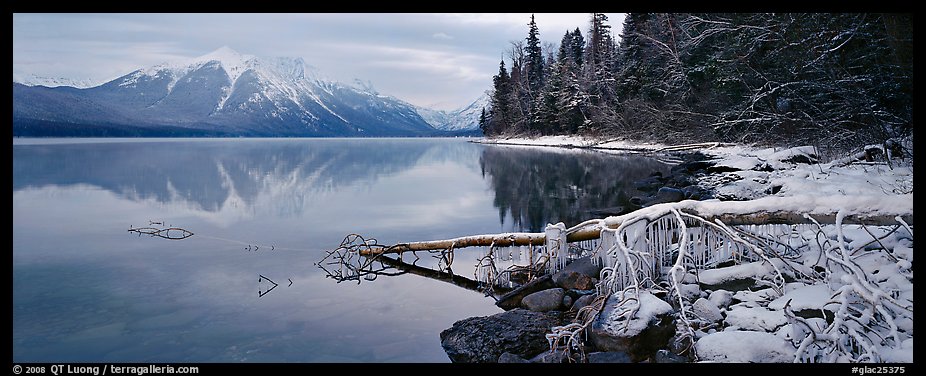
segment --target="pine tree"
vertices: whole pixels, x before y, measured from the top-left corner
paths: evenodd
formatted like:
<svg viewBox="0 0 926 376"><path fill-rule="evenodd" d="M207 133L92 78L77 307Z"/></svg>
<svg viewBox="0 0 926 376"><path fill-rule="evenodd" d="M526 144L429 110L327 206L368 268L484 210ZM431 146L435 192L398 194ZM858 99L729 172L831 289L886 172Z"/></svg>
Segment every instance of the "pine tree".
<svg viewBox="0 0 926 376"><path fill-rule="evenodd" d="M585 131L594 133L611 132L620 122L616 110L617 105L616 84L614 69L616 65L614 40L610 32L611 26L606 23L608 19L605 14L593 13L591 17L589 35L584 55L582 87L587 94L591 104L588 110L588 123Z"/></svg>
<svg viewBox="0 0 926 376"><path fill-rule="evenodd" d="M488 128L489 122L487 115L486 109L484 106L481 110L481 113L478 122L480 130L482 131L484 135L489 135L490 131Z"/></svg>
<svg viewBox="0 0 926 376"><path fill-rule="evenodd" d="M585 46L586 42L578 26L573 32L571 36L571 40L569 45L571 48L573 60L578 67L581 67L584 61ZM565 37L564 39L563 43L566 43Z"/></svg>
<svg viewBox="0 0 926 376"><path fill-rule="evenodd" d="M504 133L510 125L511 115L511 108L510 104L511 98L511 92L510 83L511 79L505 66L504 59L501 59L499 66L499 73L493 77L493 92L490 102L491 104L489 117L486 123L485 135L496 135Z"/></svg>
<svg viewBox="0 0 926 376"><path fill-rule="evenodd" d="M524 48L525 59L524 66L525 80L527 81L525 99L527 101L526 126L528 132L542 134L546 132L544 129L545 125L539 114L543 99L542 91L544 83L544 68L542 50L539 37L539 30L535 22L534 14L529 23L529 31Z"/></svg>
<svg viewBox="0 0 926 376"><path fill-rule="evenodd" d="M539 93L540 89L543 84L543 74L544 72L543 59L539 36L539 30L535 22L534 15L532 15L529 25L529 33L526 39L527 43L525 47L526 55L525 69L529 86L530 94Z"/></svg>

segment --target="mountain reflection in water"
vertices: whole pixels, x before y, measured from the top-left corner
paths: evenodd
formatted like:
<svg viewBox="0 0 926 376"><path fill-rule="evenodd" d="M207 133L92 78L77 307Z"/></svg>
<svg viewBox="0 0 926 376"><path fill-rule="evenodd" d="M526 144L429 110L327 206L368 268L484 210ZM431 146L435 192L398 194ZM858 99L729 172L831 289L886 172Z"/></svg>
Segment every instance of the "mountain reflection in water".
<svg viewBox="0 0 926 376"><path fill-rule="evenodd" d="M609 155L602 152L479 145L460 143L439 144L398 139L367 140L359 148L354 140L330 139L324 141L256 140L229 140L222 142L79 143L56 145L24 145L14 148L14 191L30 187L88 184L110 191L126 199L139 201L148 200L187 206L195 210L215 212L229 205L248 205L258 202L272 202L278 213L305 211L306 196L335 190L353 184L375 184L377 179L407 170L423 161L448 160L479 170L493 194L500 224L516 231L542 231L547 223L563 222L570 226L584 220L612 215L628 208L630 198L638 194L632 183L657 171L667 174L669 166L653 158L636 155ZM452 199L456 192L448 191L445 196ZM29 166L17 162L29 160Z"/></svg>

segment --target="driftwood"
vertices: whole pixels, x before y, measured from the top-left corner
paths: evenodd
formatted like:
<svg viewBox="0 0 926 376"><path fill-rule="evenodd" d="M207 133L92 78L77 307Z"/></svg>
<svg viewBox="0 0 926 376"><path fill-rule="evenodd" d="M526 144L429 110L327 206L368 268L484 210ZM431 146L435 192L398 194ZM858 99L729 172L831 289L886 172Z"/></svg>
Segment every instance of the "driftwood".
<svg viewBox="0 0 926 376"><path fill-rule="evenodd" d="M142 234L159 237L171 240L182 240L194 235L193 233L185 229L176 227L163 228L147 227L140 227L138 228L132 227L126 231L136 233L140 235Z"/></svg>
<svg viewBox="0 0 926 376"><path fill-rule="evenodd" d="M477 269L477 285L494 286L503 281L494 261L511 262L498 250L502 247L527 246L528 268L542 268L552 276L572 258L587 257L602 266L595 303L580 310L572 323L555 327L546 335L552 352L561 349L567 356L576 351L583 352L584 332L601 311L604 300L615 293L620 295L620 320L627 326L640 308L639 299L642 291L661 291L676 310L683 329L676 336L676 345L693 355L695 332L711 325L693 315L693 303L685 297L681 287L686 275L727 263L757 262L772 271L756 278L756 285L767 286L776 297L784 296L786 280L784 270L791 270L790 276L808 284L843 285L826 305L837 305L835 320L823 328L814 327L785 307L785 314L791 324L803 331L792 339L795 362L880 361L879 347L901 348L912 341L912 334L901 330L900 323L913 323L912 299L903 297L890 289L912 282L912 262L898 259L884 244L868 249L903 228L909 235L903 235L912 242L913 205L912 194L893 196L815 196L767 197L751 201L686 201L654 205L624 215L586 221L567 229L563 223L548 225L544 233L510 233L469 236L452 239L384 245L357 235L348 235L337 250L330 252L326 258L334 257L344 280L357 280L381 273L372 266L387 254L420 251L439 254L442 265L448 270L455 250L467 247L484 247ZM859 252L874 252L897 262L899 279L877 280L868 275L855 260ZM843 225L857 225L871 236L871 241L849 242L843 234ZM814 269L796 268L794 263L804 251L817 258ZM867 226L890 227L873 233ZM513 253L523 255L524 249Z"/></svg>
<svg viewBox="0 0 926 376"><path fill-rule="evenodd" d="M848 196L813 200L817 207L792 207L788 200L807 201L800 197L768 197L750 201L729 201L725 202L688 200L679 202L654 205L623 215L584 222L566 230L566 240L570 243L600 238L602 228L616 229L627 220L644 216L654 219L667 213L674 209L713 222L718 220L729 226L779 224L835 224L840 207L858 200ZM360 254L365 255L473 247L497 247L543 245L547 240L545 233L502 233L460 237L452 239L402 243L389 246L379 246L361 250ZM846 212L842 219L842 224L887 225L896 224L898 217L909 225L913 224L912 194L900 196L871 198L865 196L864 201L879 203L869 210L859 213ZM789 210L779 210L774 207L785 207Z"/></svg>

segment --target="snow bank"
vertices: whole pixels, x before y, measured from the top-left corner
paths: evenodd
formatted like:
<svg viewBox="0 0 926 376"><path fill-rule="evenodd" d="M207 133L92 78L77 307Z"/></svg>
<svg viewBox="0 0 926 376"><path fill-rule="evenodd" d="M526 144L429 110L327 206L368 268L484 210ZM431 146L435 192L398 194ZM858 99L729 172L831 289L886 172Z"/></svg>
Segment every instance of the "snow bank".
<svg viewBox="0 0 926 376"><path fill-rule="evenodd" d="M744 264L721 268L705 270L699 273L699 280L702 284L713 285L720 285L727 282L751 278L756 279L770 273L775 269L763 262L753 262Z"/></svg>
<svg viewBox="0 0 926 376"><path fill-rule="evenodd" d="M747 331L723 331L707 335L699 340L695 345L696 351L701 360L709 362L742 363L784 363L793 361L795 348L779 337L770 333Z"/></svg>
<svg viewBox="0 0 926 376"><path fill-rule="evenodd" d="M736 305L731 307L727 312L725 323L731 326L746 330L771 332L787 324L787 319L783 312L770 310L760 307L751 308L744 305Z"/></svg>
<svg viewBox="0 0 926 376"><path fill-rule="evenodd" d="M832 297L834 293L827 284L816 284L814 285L804 286L798 287L786 293L781 297L769 303L768 308L781 311L790 300L790 308L792 311L809 310L819 310L824 308L827 304L832 302Z"/></svg>
<svg viewBox="0 0 926 376"><path fill-rule="evenodd" d="M699 329L695 349L700 360L711 362L791 362L797 358L802 361L842 361L852 357L893 362L912 362L913 253L912 226L895 227L895 218L901 216L911 224L913 211L913 167L908 161L894 164L857 162L850 159L821 163L814 147L760 149L739 145L715 145L698 150L713 157L716 166L726 166L739 171L700 176L699 183L713 187L717 196L726 200L684 201L647 206L629 214L588 221L572 228L569 232L595 231L605 227L613 229L630 220L645 218L652 222L676 209L712 221L716 218L729 225L745 223L741 218L749 218L751 223L806 223L802 215L810 215L824 224L822 228L811 225L792 225L791 231L764 233L765 225L750 228L758 236L776 236L790 247L790 237L802 244L791 250L801 254L787 265L770 253L771 261L760 261L698 272L699 283L718 287L727 282L749 279L774 279L777 269L796 282L756 291L717 291L710 298L718 306L736 303L725 310L723 325L727 328L707 335ZM575 136L551 136L533 139L488 140L484 143L592 148L607 150L672 150L663 145L630 143L620 140L599 141ZM859 347L853 347L831 339L843 326L831 327L828 321L841 325L858 326L858 318L850 317L866 299L879 301L877 316L881 326L863 325L858 328ZM640 296L640 309L631 322L630 333L638 333L654 316L672 311L670 305L644 291ZM819 337L809 336L807 325L791 325L785 315L784 306L789 303L793 311L828 309L827 318L813 317L800 320L812 327ZM823 257L820 250L843 247L858 268L852 271L833 265L833 256ZM834 226L834 222L872 224L876 218L881 226ZM615 331L628 323L615 317ZM849 291L841 285L860 277ZM800 350L796 346L803 341L814 341ZM833 299L840 286L844 296ZM697 299L693 294L682 300ZM638 237L628 230L631 238Z"/></svg>

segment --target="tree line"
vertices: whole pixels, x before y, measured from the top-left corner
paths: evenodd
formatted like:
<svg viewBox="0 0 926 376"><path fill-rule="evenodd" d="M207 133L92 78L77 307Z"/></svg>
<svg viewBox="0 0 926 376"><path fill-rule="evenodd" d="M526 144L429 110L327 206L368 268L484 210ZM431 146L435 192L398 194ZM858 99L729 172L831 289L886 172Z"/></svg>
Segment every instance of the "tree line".
<svg viewBox="0 0 926 376"><path fill-rule="evenodd" d="M632 140L677 143L714 141L778 145L811 144L823 149L843 151L889 140L912 139L913 37L912 14L820 13L710 13L628 13L618 39L612 32L606 15L594 13L584 34L579 28L566 31L558 45L542 45L533 15L528 25L527 38L514 42L493 78L490 103L480 116L480 127L487 136L526 136L576 134Z"/></svg>

